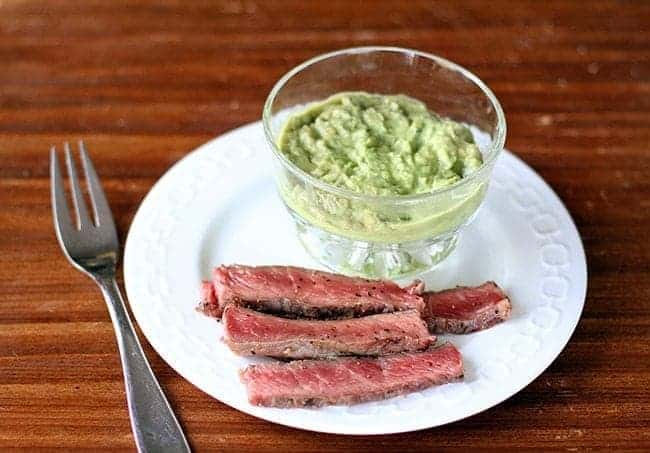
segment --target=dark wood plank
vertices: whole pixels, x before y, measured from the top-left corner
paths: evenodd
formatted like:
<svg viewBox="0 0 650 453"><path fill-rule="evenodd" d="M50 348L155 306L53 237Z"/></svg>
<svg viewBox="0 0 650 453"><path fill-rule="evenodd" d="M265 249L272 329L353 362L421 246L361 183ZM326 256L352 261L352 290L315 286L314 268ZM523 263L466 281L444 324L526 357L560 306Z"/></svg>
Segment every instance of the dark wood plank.
<svg viewBox="0 0 650 453"><path fill-rule="evenodd" d="M54 449L133 451L118 357L106 309L95 287L65 263L52 232L48 195L47 150L52 144L83 137L90 146L113 208L122 240L141 199L167 168L195 147L230 128L259 119L265 97L275 80L292 66L318 53L353 45L394 44L437 53L471 68L493 88L505 108L509 124L508 146L531 164L558 192L573 215L585 242L590 272L588 295L583 317L569 345L553 365L522 392L491 410L445 427L395 436L347 437L305 432L274 425L238 412L206 396L171 370L147 344L146 352L181 419L195 451L245 450L266 451L422 451L477 448L580 449L650 449L650 131L650 3L641 1L442 1L255 1L74 1L22 2L0 1L0 343L0 450L47 451Z"/></svg>

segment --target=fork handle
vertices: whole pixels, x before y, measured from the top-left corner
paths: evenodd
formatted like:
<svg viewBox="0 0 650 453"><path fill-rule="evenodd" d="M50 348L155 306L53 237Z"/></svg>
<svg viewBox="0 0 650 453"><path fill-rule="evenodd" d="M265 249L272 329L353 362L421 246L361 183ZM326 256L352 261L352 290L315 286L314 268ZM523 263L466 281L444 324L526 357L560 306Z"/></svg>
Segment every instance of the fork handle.
<svg viewBox="0 0 650 453"><path fill-rule="evenodd" d="M189 446L182 430L161 388L155 377L143 351L135 332L119 288L115 279L100 277L97 281L106 300L115 331L123 369L127 400L131 424L138 451L142 453L155 452L190 452Z"/></svg>

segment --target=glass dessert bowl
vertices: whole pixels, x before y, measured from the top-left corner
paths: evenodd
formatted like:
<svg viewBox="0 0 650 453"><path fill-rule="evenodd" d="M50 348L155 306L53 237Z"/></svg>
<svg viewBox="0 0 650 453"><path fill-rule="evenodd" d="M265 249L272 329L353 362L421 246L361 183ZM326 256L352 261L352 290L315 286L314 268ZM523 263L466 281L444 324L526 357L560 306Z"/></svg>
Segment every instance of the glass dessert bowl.
<svg viewBox="0 0 650 453"><path fill-rule="evenodd" d="M503 147L506 131L504 114L496 97L480 79L462 67L436 56L413 50L389 47L362 47L341 50L316 57L296 67L280 79L271 91L264 106L263 121L266 138L274 156L276 185L280 195L295 222L299 239L313 257L332 270L346 274L386 278L400 278L428 271L452 252L462 230L474 217L485 196L495 161ZM405 95L423 102L430 112L468 127L482 156L482 165L453 183L426 192L403 195L374 195L328 183L302 169L288 158L278 144L284 127L291 115L337 94L347 92L365 92L386 95Z"/></svg>

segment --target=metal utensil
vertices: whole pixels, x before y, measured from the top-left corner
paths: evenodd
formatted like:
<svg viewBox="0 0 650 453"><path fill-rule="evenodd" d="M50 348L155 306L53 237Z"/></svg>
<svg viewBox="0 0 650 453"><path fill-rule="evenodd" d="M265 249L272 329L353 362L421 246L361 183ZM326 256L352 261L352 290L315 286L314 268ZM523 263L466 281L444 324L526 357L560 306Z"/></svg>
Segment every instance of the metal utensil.
<svg viewBox="0 0 650 453"><path fill-rule="evenodd" d="M90 277L98 284L105 298L115 331L123 369L130 420L138 451L143 452L190 452L189 446L181 428L171 408L152 371L136 335L115 278L119 247L114 221L98 177L83 144L80 140L79 149L91 202L93 215L91 219L85 203L69 144L65 142L64 149L74 208L74 223L66 199L64 184L55 147L51 148L51 198L56 235L65 255L73 266Z"/></svg>

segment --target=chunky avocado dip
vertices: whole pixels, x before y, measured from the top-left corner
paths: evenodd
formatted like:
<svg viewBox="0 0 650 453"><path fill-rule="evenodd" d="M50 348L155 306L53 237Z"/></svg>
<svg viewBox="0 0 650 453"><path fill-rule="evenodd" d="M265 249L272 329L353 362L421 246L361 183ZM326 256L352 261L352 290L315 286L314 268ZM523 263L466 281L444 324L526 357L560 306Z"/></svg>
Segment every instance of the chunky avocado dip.
<svg viewBox="0 0 650 453"><path fill-rule="evenodd" d="M476 170L482 163L482 156L468 127L430 112L421 101L402 95L382 95L359 92L337 94L294 115L288 120L279 138L279 149L299 168L325 182L360 193L372 195L409 195L423 193L452 184Z"/></svg>
<svg viewBox="0 0 650 453"><path fill-rule="evenodd" d="M385 95L360 92L343 92L309 106L288 118L277 140L279 151L303 171L323 182L358 193L360 197L348 197L317 188L290 174L279 186L285 203L303 219L324 229L348 238L384 243L396 243L434 237L453 231L470 217L482 200L485 186L481 181L431 197L406 203L399 203L400 196L422 194L451 185L474 172L482 165L482 156L469 129L463 125L429 111L424 103L404 95ZM397 197L392 201L364 199L363 195Z"/></svg>

